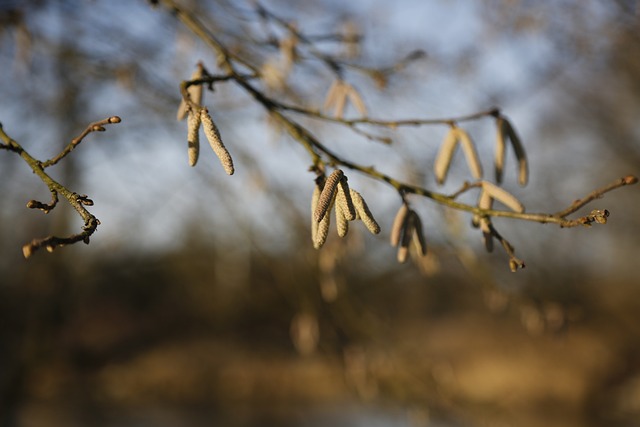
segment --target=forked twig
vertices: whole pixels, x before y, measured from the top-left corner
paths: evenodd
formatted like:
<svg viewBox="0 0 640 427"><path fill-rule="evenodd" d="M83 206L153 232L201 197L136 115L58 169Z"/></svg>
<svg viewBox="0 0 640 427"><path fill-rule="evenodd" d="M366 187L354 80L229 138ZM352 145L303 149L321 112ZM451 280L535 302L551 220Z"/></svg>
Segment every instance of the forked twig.
<svg viewBox="0 0 640 427"><path fill-rule="evenodd" d="M85 195L80 195L72 191L45 172L45 168L56 164L70 153L89 133L97 131L104 131L103 125L118 123L122 120L115 115L106 119L91 123L79 136L75 138L55 157L44 162L37 160L30 154L16 141L9 136L0 125L0 148L16 153L26 162L33 171L47 186L52 195L52 200L49 204L33 200L28 202L27 207L31 209L40 209L47 214L56 207L58 202L58 195L62 195L81 217L84 222L81 232L64 237L55 236L51 235L43 238L36 238L22 247L23 254L27 259L36 251L44 246L50 253L57 247L75 243L81 241L88 244L91 236L96 230L100 222L96 217L87 210L85 206L92 206L94 202Z"/></svg>

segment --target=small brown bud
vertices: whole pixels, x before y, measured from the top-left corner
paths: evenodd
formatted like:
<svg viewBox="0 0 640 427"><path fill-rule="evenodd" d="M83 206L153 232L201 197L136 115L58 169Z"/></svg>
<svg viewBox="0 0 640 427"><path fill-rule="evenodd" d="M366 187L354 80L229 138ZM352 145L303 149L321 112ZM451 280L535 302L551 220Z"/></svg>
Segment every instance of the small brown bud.
<svg viewBox="0 0 640 427"><path fill-rule="evenodd" d="M100 125L95 125L92 127L92 131L96 131L101 132L107 131L105 130L107 129Z"/></svg>
<svg viewBox="0 0 640 427"><path fill-rule="evenodd" d="M629 175L623 178L625 186L626 185L630 185L635 184L638 182L638 178L636 176L632 175Z"/></svg>
<svg viewBox="0 0 640 427"><path fill-rule="evenodd" d="M93 206L94 204L93 200L89 198L88 197L87 195L83 195L78 197L78 202L84 205L89 206Z"/></svg>
<svg viewBox="0 0 640 427"><path fill-rule="evenodd" d="M596 209L597 210L592 210L589 216L589 219L593 221L597 222L601 224L606 224L608 216L610 215L609 211L605 209L604 210L600 210Z"/></svg>
<svg viewBox="0 0 640 427"><path fill-rule="evenodd" d="M108 119L108 122L112 124L119 123L121 122L121 118L118 116L113 116Z"/></svg>
<svg viewBox="0 0 640 427"><path fill-rule="evenodd" d="M515 258L511 258L509 261L509 266L511 271L515 273L518 269L522 269L526 267L523 261L519 259Z"/></svg>
<svg viewBox="0 0 640 427"><path fill-rule="evenodd" d="M22 250L23 252L23 256L27 259L33 254L34 250L34 248L32 244L30 243L23 245Z"/></svg>

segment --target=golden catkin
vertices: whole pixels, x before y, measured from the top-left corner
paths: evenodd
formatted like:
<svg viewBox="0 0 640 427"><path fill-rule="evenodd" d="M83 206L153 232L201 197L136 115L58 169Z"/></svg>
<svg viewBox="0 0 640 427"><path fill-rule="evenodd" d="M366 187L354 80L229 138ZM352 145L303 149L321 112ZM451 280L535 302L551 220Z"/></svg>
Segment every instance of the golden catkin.
<svg viewBox="0 0 640 427"><path fill-rule="evenodd" d="M414 230L412 239L416 248L418 254L423 256L427 254L427 247L426 240L423 229L422 223L418 215L415 211L412 211L413 222L413 226Z"/></svg>
<svg viewBox="0 0 640 427"><path fill-rule="evenodd" d="M314 212L314 218L318 223L325 217L331 207L332 204L335 200L335 196L337 187L344 174L340 169L335 169L332 173L326 180L320 196L316 210Z"/></svg>
<svg viewBox="0 0 640 427"><path fill-rule="evenodd" d="M472 175L476 179L481 179L483 174L482 167L474 144L471 138L467 132L463 129L457 127L457 136L460 142L468 164L470 170Z"/></svg>
<svg viewBox="0 0 640 427"><path fill-rule="evenodd" d="M390 237L390 242L393 247L398 246L403 230L409 209L407 204L403 203L395 216L391 230Z"/></svg>
<svg viewBox="0 0 640 427"><path fill-rule="evenodd" d="M354 221L356 218L356 211L352 200L350 191L346 176L343 176L341 180L339 181L337 189L336 201L336 205L339 206L342 210L347 221Z"/></svg>
<svg viewBox="0 0 640 427"><path fill-rule="evenodd" d="M327 213L318 224L317 230L313 244L315 249L319 249L323 246L326 241L328 234L330 226L330 218L331 216Z"/></svg>
<svg viewBox="0 0 640 427"><path fill-rule="evenodd" d="M317 207L320 196L321 191L320 186L316 184L313 191L312 195L311 204L311 239L315 246L316 238L318 232L319 224L315 219L313 215Z"/></svg>
<svg viewBox="0 0 640 427"><path fill-rule="evenodd" d="M446 178L451 162L453 156L457 147L458 137L456 127L451 127L444 139L434 163L434 171L438 184L443 184Z"/></svg>
<svg viewBox="0 0 640 427"><path fill-rule="evenodd" d="M341 85L339 79L333 81L327 93L324 104L323 109L326 111L330 109L334 105L339 94L340 89Z"/></svg>
<svg viewBox="0 0 640 427"><path fill-rule="evenodd" d="M400 263L405 263L407 259L409 253L409 249L408 246L401 246L398 248L397 257L397 261Z"/></svg>
<svg viewBox="0 0 640 427"><path fill-rule="evenodd" d="M487 181L482 181L482 191L487 193L492 198L502 203L511 209L516 212L522 213L525 209L521 202L514 196L509 193L505 190Z"/></svg>
<svg viewBox="0 0 640 427"><path fill-rule="evenodd" d="M348 84L347 92L348 98L353 105L356 109L363 117L367 115L367 109L365 104L359 92L352 86Z"/></svg>
<svg viewBox="0 0 640 427"><path fill-rule="evenodd" d="M341 119L344 115L345 109L347 105L347 101L351 102L355 108L363 117L367 115L367 108L359 92L353 86L341 79L336 79L331 85L326 97L323 108L326 111L333 109L334 116Z"/></svg>
<svg viewBox="0 0 640 427"><path fill-rule="evenodd" d="M493 200L489 194L483 190L482 190L479 197L477 206L481 209L492 209L493 205ZM472 223L473 227L479 227L480 225L481 215L474 214L472 218Z"/></svg>
<svg viewBox="0 0 640 427"><path fill-rule="evenodd" d="M191 112L188 115L188 132L187 136L188 144L188 161L190 166L195 166L198 160L199 154L199 131L201 123L200 114Z"/></svg>
<svg viewBox="0 0 640 427"><path fill-rule="evenodd" d="M367 229L373 234L380 234L380 227L371 213L363 197L356 191L350 188L351 198L356 211L357 217L362 220Z"/></svg>
<svg viewBox="0 0 640 427"><path fill-rule="evenodd" d="M234 167L232 159L221 139L219 131L212 118L209 113L207 108L201 108L201 119L204 132L214 152L219 159L225 171L228 175L232 175L234 172Z"/></svg>
<svg viewBox="0 0 640 427"><path fill-rule="evenodd" d="M335 204L336 226L337 232L340 237L344 237L348 233L349 225L349 221L346 216L343 206L336 202Z"/></svg>
<svg viewBox="0 0 640 427"><path fill-rule="evenodd" d="M31 257L34 251L35 250L33 245L30 243L23 245L22 250L24 258L27 259Z"/></svg>

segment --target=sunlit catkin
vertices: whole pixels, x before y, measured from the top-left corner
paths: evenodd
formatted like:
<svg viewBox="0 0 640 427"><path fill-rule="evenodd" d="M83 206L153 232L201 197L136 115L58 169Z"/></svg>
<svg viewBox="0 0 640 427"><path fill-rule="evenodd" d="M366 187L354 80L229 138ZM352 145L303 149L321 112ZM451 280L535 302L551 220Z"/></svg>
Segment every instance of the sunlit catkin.
<svg viewBox="0 0 640 427"><path fill-rule="evenodd" d="M349 100L353 105L356 109L363 117L367 115L367 109L365 104L361 97L359 92L352 86L348 84L347 95Z"/></svg>
<svg viewBox="0 0 640 427"><path fill-rule="evenodd" d="M417 253L423 256L427 254L427 247L426 240L421 220L416 212L412 211L411 213L412 217L413 227L414 229L412 239L414 243Z"/></svg>
<svg viewBox="0 0 640 427"><path fill-rule="evenodd" d="M457 147L458 138L455 126L451 127L443 141L434 163L434 171L438 184L443 184L445 180L455 151Z"/></svg>
<svg viewBox="0 0 640 427"><path fill-rule="evenodd" d="M228 151L222 142L219 131L212 119L207 108L203 108L200 110L201 114L201 119L205 135L207 138L214 152L219 159L225 171L228 175L232 175L234 172L234 167L232 159Z"/></svg>
<svg viewBox="0 0 640 427"><path fill-rule="evenodd" d="M336 202L335 205L336 227L339 237L345 237L348 232L349 226L349 221L345 215L343 206Z"/></svg>
<svg viewBox="0 0 640 427"><path fill-rule="evenodd" d="M314 212L314 219L319 222L327 215L330 208L335 199L337 187L344 174L340 169L335 169L332 173L326 180L319 199L317 207Z"/></svg>
<svg viewBox="0 0 640 427"><path fill-rule="evenodd" d="M474 144L470 136L463 128L458 128L456 133L461 145L467 161L470 170L472 175L476 179L481 179L483 174L482 167Z"/></svg>
<svg viewBox="0 0 640 427"><path fill-rule="evenodd" d="M409 209L407 204L403 203L395 216L391 230L390 237L390 242L393 247L398 246L403 230Z"/></svg>
<svg viewBox="0 0 640 427"><path fill-rule="evenodd" d="M346 176L343 176L341 180L339 181L337 189L336 201L336 205L340 207L342 210L346 220L349 221L354 221L356 218L356 211L352 200L350 191Z"/></svg>
<svg viewBox="0 0 640 427"><path fill-rule="evenodd" d="M311 204L311 238L315 247L316 237L318 232L319 224L314 217L314 213L317 207L321 192L320 185L316 184L313 191L312 195Z"/></svg>
<svg viewBox="0 0 640 427"><path fill-rule="evenodd" d="M195 166L197 162L199 155L199 131L201 123L200 113L189 112L188 117L188 133L187 137L188 143L188 161L190 166Z"/></svg>
<svg viewBox="0 0 640 427"><path fill-rule="evenodd" d="M331 216L327 213L318 224L317 230L313 244L315 249L319 249L323 246L326 241L328 234L330 226L330 218Z"/></svg>
<svg viewBox="0 0 640 427"><path fill-rule="evenodd" d="M363 197L356 191L350 188L351 198L356 211L357 217L362 220L367 229L373 234L380 234L380 227L371 213Z"/></svg>
<svg viewBox="0 0 640 427"><path fill-rule="evenodd" d="M500 202L511 209L516 212L522 213L525 209L523 204L514 196L505 190L487 181L482 181L482 191L487 193L492 198Z"/></svg>

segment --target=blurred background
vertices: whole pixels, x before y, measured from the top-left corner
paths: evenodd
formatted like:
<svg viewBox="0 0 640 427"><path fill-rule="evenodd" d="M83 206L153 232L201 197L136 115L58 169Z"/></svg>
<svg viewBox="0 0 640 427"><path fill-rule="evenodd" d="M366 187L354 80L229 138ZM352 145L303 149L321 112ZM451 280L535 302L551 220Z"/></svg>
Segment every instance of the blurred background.
<svg viewBox="0 0 640 427"><path fill-rule="evenodd" d="M39 160L52 157L91 122L117 114L123 122L89 138L50 172L54 177L95 202L90 209L103 223L90 242L23 259L20 247L34 237L77 232L83 223L63 201L48 215L24 207L30 199L49 201L49 191L14 153L0 152L0 426L176 426L181 425L280 426L632 426L640 419L640 296L636 268L640 243L639 188L622 188L580 210L581 216L596 208L610 210L609 223L579 230L496 218L495 224L528 268L511 274L504 252L485 253L479 231L469 227L470 215L448 211L423 198L410 198L425 223L430 255L399 266L387 236L400 200L392 188L346 170L351 186L362 193L384 231L373 237L358 223L344 240L332 233L322 251L313 250L309 235L309 203L314 183L307 152L272 124L258 105L231 84L220 84L203 96L236 163L236 175L227 177L204 141L198 166L187 166L186 123L175 121L180 81L189 78L198 60L216 73L215 54L183 27L167 10L144 1L0 0L0 120L6 132ZM267 0L261 4L311 37L319 51L379 71L418 50L425 52L382 80L351 66L343 76L360 91L372 117L389 119L453 117L499 106L520 132L532 166L529 186L517 187L514 157L508 152L505 188L520 197L529 212L556 212L598 187L640 170L640 17L636 1L557 0L546 2L519 0L352 2ZM388 146L336 126L301 118L301 122L339 155L410 182L450 194L468 178L463 160L456 157L447 185L438 189L432 172L433 157L447 129L441 126L368 131L394 140ZM277 40L285 37L281 27L260 19L252 1L182 1L228 45L258 66L280 60ZM321 106L334 76L320 61L302 55L280 96L316 108ZM491 120L465 124L477 143L486 172L491 171L495 136ZM326 34L362 35L340 44Z"/></svg>

